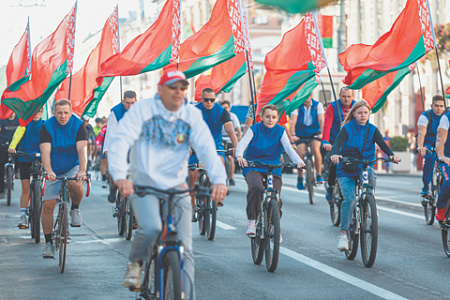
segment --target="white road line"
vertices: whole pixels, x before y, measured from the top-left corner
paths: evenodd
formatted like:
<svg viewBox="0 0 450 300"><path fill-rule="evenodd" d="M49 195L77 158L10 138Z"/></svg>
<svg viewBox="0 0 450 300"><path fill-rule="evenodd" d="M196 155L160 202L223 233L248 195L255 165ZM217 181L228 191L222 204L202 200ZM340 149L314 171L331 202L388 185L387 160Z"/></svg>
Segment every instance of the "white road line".
<svg viewBox="0 0 450 300"><path fill-rule="evenodd" d="M236 230L236 228L227 224L224 223L217 220L216 223L217 226L225 230Z"/></svg>
<svg viewBox="0 0 450 300"><path fill-rule="evenodd" d="M117 242L122 241L125 239L123 238L119 238L103 239L99 239L95 238L94 240L80 241L75 241L71 240L70 244L85 244L96 243L100 243L108 245L110 245L111 242Z"/></svg>
<svg viewBox="0 0 450 300"><path fill-rule="evenodd" d="M423 207L422 204L416 203L412 203L396 200L389 198L385 197L381 197L375 196L376 198L376 200L381 200L389 202L403 204L411 206L419 207Z"/></svg>
<svg viewBox="0 0 450 300"><path fill-rule="evenodd" d="M280 247L281 253L297 261L302 263L342 281L355 286L372 294L385 299L406 299L406 298L360 279L334 268L312 259L293 251L288 249L284 247Z"/></svg>
<svg viewBox="0 0 450 300"><path fill-rule="evenodd" d="M418 215L401 211L395 209L385 208L387 207L378 206L378 209L384 211L390 212L392 213L406 216L418 219L424 219L424 216L420 215Z"/></svg>

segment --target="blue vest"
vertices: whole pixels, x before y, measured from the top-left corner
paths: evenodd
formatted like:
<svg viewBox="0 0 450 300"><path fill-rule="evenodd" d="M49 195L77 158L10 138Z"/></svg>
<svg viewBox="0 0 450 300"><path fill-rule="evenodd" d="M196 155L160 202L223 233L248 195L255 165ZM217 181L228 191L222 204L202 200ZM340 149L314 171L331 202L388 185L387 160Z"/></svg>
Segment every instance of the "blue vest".
<svg viewBox="0 0 450 300"><path fill-rule="evenodd" d="M437 130L439 126L440 120L443 114L439 116L437 116L432 110L428 110L430 111L429 115L430 113L432 119L427 121L431 122L431 126L427 126L427 131L425 136L424 143L432 147L435 144L436 140ZM427 111L426 111L421 114L421 115L426 117L428 119Z"/></svg>
<svg viewBox="0 0 450 300"><path fill-rule="evenodd" d="M244 156L247 161L257 161L268 164L280 164L281 160L280 159L281 155L284 151L281 141L285 129L281 126L277 124L272 128L268 128L261 122L260 122L250 127L253 133L253 137L248 146ZM268 172L267 168L259 167L250 168L248 167L243 169L243 174L245 177L247 173L253 170L263 173L267 173ZM272 174L281 176L281 168L276 168Z"/></svg>
<svg viewBox="0 0 450 300"><path fill-rule="evenodd" d="M304 123L303 124L306 111L306 107L302 104L298 109L298 116L297 121L295 127L295 135L301 137L309 137L316 133L319 134L320 132L320 127L318 117L317 106L318 108L319 103L318 101L312 100L311 102L310 111L313 122L310 126L306 126Z"/></svg>
<svg viewBox="0 0 450 300"><path fill-rule="evenodd" d="M374 135L377 128L369 122L364 126L357 123L355 119L354 119L342 127L346 130L348 137L344 144L339 153L344 157L355 157L353 158L372 160L375 158L375 148ZM362 168L361 163L358 170L354 172L348 172L342 169L342 164L338 164L337 169L337 177L352 177L357 176ZM367 125L369 128L368 137L364 149L362 149L366 135L367 131Z"/></svg>
<svg viewBox="0 0 450 300"><path fill-rule="evenodd" d="M448 157L450 157L450 129L449 129L446 142L444 146L445 147L444 150L444 155ZM445 115L448 119L450 122L450 112L446 113L445 114Z"/></svg>
<svg viewBox="0 0 450 300"><path fill-rule="evenodd" d="M76 136L79 129L83 123L79 118L72 115L67 124L63 126L58 123L55 117L52 117L43 124L45 126L52 139L51 147L51 153L50 157L52 170L57 175L61 175L67 172L79 164L78 157L78 153L76 147Z"/></svg>
<svg viewBox="0 0 450 300"><path fill-rule="evenodd" d="M330 130L330 134L329 141L331 143L333 143L337 136L341 128L341 124L340 119L336 105L336 101L330 102L334 109L334 117L332 126ZM340 114L342 119L342 123L344 120L344 114L341 106L341 102L339 98L337 101L339 108ZM352 100L351 107L354 105L355 101L356 100Z"/></svg>
<svg viewBox="0 0 450 300"><path fill-rule="evenodd" d="M26 130L24 135L21 141L21 151L28 153L40 153L39 140L41 127L44 122L41 118L37 122L33 120L26 126ZM30 156L22 156L18 158L18 162L33 162L34 158Z"/></svg>
<svg viewBox="0 0 450 300"><path fill-rule="evenodd" d="M224 109L222 106L215 102L212 109L208 110L204 107L202 101L194 106L201 110L204 121L206 122L210 130L215 142L217 150L223 149L222 140L222 126L221 117L223 113Z"/></svg>
<svg viewBox="0 0 450 300"><path fill-rule="evenodd" d="M124 115L127 111L124 106L122 102L119 103L110 110L114 113L118 123L120 120Z"/></svg>

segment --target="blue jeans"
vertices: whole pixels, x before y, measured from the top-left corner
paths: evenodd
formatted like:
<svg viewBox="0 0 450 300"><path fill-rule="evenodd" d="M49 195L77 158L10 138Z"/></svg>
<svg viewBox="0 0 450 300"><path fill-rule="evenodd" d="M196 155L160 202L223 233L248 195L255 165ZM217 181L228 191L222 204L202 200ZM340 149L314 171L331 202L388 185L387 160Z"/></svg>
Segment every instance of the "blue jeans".
<svg viewBox="0 0 450 300"><path fill-rule="evenodd" d="M436 159L436 156L432 154L426 154L424 157L425 162L423 168L423 172L422 179L424 188L428 188L428 186L431 181L435 163Z"/></svg>
<svg viewBox="0 0 450 300"><path fill-rule="evenodd" d="M356 201L356 177L338 177L339 186L341 190L344 199L341 205L341 224L340 229L347 231L349 230L352 219ZM377 175L376 175L373 168L370 166L368 167L369 179L369 184L375 188Z"/></svg>
<svg viewBox="0 0 450 300"><path fill-rule="evenodd" d="M440 163L439 166L441 169L444 182L438 197L438 200L436 205L438 209L444 209L450 197L450 166L444 163Z"/></svg>

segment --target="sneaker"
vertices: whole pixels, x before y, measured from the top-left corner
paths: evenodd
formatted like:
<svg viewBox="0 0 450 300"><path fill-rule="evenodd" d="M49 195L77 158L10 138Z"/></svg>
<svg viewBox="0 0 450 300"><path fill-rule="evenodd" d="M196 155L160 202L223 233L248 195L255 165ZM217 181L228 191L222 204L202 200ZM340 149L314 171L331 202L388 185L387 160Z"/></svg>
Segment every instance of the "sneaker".
<svg viewBox="0 0 450 300"><path fill-rule="evenodd" d="M192 206L192 218L191 222L197 222L196 211L197 213L197 208L196 206Z"/></svg>
<svg viewBox="0 0 450 300"><path fill-rule="evenodd" d="M318 184L322 184L326 182L325 181L322 177L321 175L317 175L316 179L316 183Z"/></svg>
<svg viewBox="0 0 450 300"><path fill-rule="evenodd" d="M0 194L0 199L5 199L5 194L6 193L2 192Z"/></svg>
<svg viewBox="0 0 450 300"><path fill-rule="evenodd" d="M138 262L131 262L127 264L127 269L123 282L123 286L125 287L137 289L140 288L140 281L142 270L142 266L140 266Z"/></svg>
<svg viewBox="0 0 450 300"><path fill-rule="evenodd" d="M297 180L297 189L300 190L304 190L303 177L298 177Z"/></svg>
<svg viewBox="0 0 450 300"><path fill-rule="evenodd" d="M28 224L27 219L25 215L21 215L18 223L18 227L21 229L26 229L28 228Z"/></svg>
<svg viewBox="0 0 450 300"><path fill-rule="evenodd" d="M229 185L231 186L235 186L235 182L234 179L229 179Z"/></svg>
<svg viewBox="0 0 450 300"><path fill-rule="evenodd" d="M106 189L107 187L107 182L106 181L102 181L102 188Z"/></svg>
<svg viewBox="0 0 450 300"><path fill-rule="evenodd" d="M43 251L43 258L54 258L54 248L52 244L53 243L47 242L45 247Z"/></svg>
<svg viewBox="0 0 450 300"><path fill-rule="evenodd" d="M429 196L429 192L428 188L426 188L424 187L421 192L421 196L423 197L427 197Z"/></svg>
<svg viewBox="0 0 450 300"><path fill-rule="evenodd" d="M338 250L342 251L346 251L349 250L349 242L347 234L341 234L339 238L338 247L337 245Z"/></svg>
<svg viewBox="0 0 450 300"><path fill-rule="evenodd" d="M111 203L115 203L115 199L116 201L114 193L112 193L110 192L107 197L108 202Z"/></svg>
<svg viewBox="0 0 450 300"><path fill-rule="evenodd" d="M435 215L436 220L440 221L441 222L445 221L446 208L442 208L444 209L437 209L437 213Z"/></svg>
<svg viewBox="0 0 450 300"><path fill-rule="evenodd" d="M332 204L333 200L333 196L334 190L333 188L328 188L326 194L326 200L330 203L328 204Z"/></svg>
<svg viewBox="0 0 450 300"><path fill-rule="evenodd" d="M72 210L71 210L69 214L70 214L71 220L71 226L76 227L80 227L82 223L82 217L79 209L74 209Z"/></svg>
<svg viewBox="0 0 450 300"><path fill-rule="evenodd" d="M256 221L254 220L249 220L248 225L247 232L246 230L246 235L250 237L255 237L256 235Z"/></svg>
<svg viewBox="0 0 450 300"><path fill-rule="evenodd" d="M223 207L224 206L224 202L222 201L220 202L218 202L217 205L219 207ZM228 194L227 193L227 195L228 195Z"/></svg>

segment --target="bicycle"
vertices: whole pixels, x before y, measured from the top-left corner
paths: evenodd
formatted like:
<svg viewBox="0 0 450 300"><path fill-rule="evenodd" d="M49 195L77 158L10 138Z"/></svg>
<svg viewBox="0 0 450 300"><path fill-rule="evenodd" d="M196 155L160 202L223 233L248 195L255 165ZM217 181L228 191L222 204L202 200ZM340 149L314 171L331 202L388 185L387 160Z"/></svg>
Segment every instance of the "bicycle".
<svg viewBox="0 0 450 300"><path fill-rule="evenodd" d="M124 236L126 240L130 240L132 236L133 229L137 228L130 200L126 197L123 197L121 193L117 190L117 194L115 202L113 217L116 217L117 219L118 232L120 236Z"/></svg>
<svg viewBox="0 0 450 300"><path fill-rule="evenodd" d="M58 213L54 223L52 235L53 244L55 245L55 251L59 251L59 265L60 273L63 273L65 269L65 265L67 246L69 240L68 211L68 206L70 201L69 194L69 181L77 180L77 177L57 176L56 175L56 179L62 181L60 196L58 200L59 204ZM87 184L86 197L89 197L91 181L90 180L90 174L87 174L86 180ZM45 180L49 180L46 174L44 174L43 177L44 178L41 191L42 197L45 193Z"/></svg>
<svg viewBox="0 0 450 300"><path fill-rule="evenodd" d="M279 191L273 188L273 175L272 173L274 169L286 166L296 168L296 164L286 163L276 165L270 164L266 164L256 161L248 161L247 163L249 167L254 167L257 165L267 168L268 172L266 177L263 177L264 194L260 210L256 222L256 235L251 238L251 248L253 263L259 265L260 265L265 254L265 259L266 269L270 272L274 272L277 267L279 256L279 251L281 235L280 223L279 198Z"/></svg>
<svg viewBox="0 0 450 300"><path fill-rule="evenodd" d="M151 252L150 260L145 264L144 277L140 288L138 289L131 287L130 290L136 292L140 292L140 297L147 299L156 299L160 300L167 299L184 299L181 280L183 271L183 256L184 248L182 243L175 228L174 219L175 221L174 210L175 205L174 201L175 195L181 195L185 196L188 193L195 192L203 197L210 197L210 189L196 185L194 188L185 190L175 190L177 189L162 190L152 187L134 186L135 192L140 197L151 194L157 196L160 200L161 206L168 204L168 210L161 209L160 211L163 228Z"/></svg>
<svg viewBox="0 0 450 300"><path fill-rule="evenodd" d="M308 191L310 204L312 205L315 204L314 193L314 188L316 184L314 173L314 165L313 154L311 150L311 142L315 140L321 141L320 140L316 134L313 138L301 138L295 142L296 146L302 143L305 143L306 147L306 152L304 158L306 159L304 159L306 166L306 178L305 187Z"/></svg>
<svg viewBox="0 0 450 300"><path fill-rule="evenodd" d="M425 220L428 225L433 225L435 218L435 213L437 200L444 180L439 166L435 162L435 166L432 174L432 178L430 183L431 187L430 190L430 194L425 196L421 196L422 200L421 202L424 209ZM425 153L435 155L435 150L434 148L430 150L427 149Z"/></svg>
<svg viewBox="0 0 450 300"><path fill-rule="evenodd" d="M336 178L335 183L333 190L333 197L331 203L329 203L330 209L330 214L332 223L335 227L340 225L341 213L341 205L344 199L337 179Z"/></svg>
<svg viewBox="0 0 450 300"><path fill-rule="evenodd" d="M14 171L15 165L14 154L12 153L8 153L8 162L4 165L5 171L5 184L6 196L7 206L11 206L11 198L12 192L14 189Z"/></svg>
<svg viewBox="0 0 450 300"><path fill-rule="evenodd" d="M30 187L29 204L27 210L28 220L31 236L35 241L35 243L40 243L40 220L42 208L41 183L41 170L40 153L29 153L18 151L15 153L17 157L24 156L29 156L34 158L31 167L31 175Z"/></svg>
<svg viewBox="0 0 450 300"><path fill-rule="evenodd" d="M373 188L369 183L369 179L368 166L374 163L378 160L382 160L386 162L391 162L392 160L388 158L380 157L373 160L361 160L349 157L348 159L359 163L363 165L363 168L358 176L356 180L356 204L353 212L353 216L348 233L349 239L349 250L344 251L347 259L352 260L355 258L358 248L358 240L360 237L361 253L364 265L367 267L371 267L375 261L377 251L378 231L378 221L377 210Z"/></svg>

